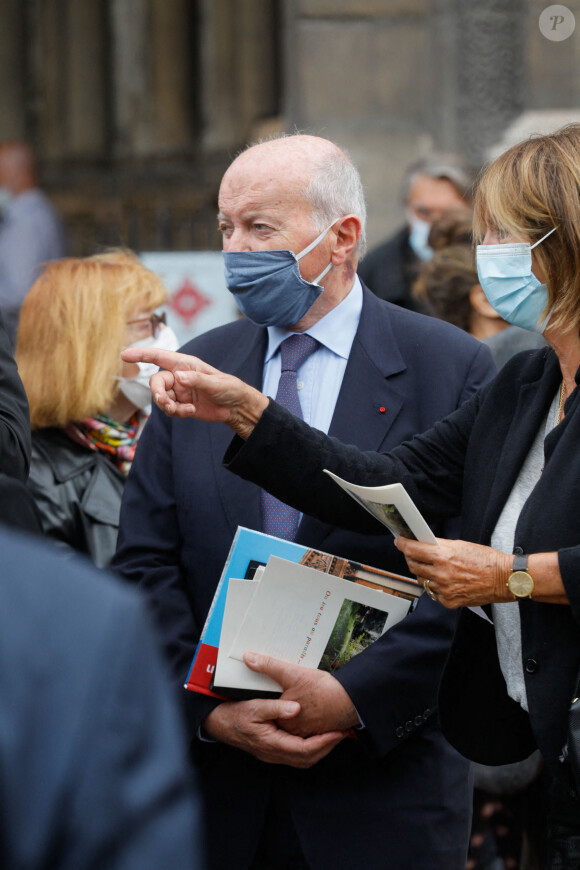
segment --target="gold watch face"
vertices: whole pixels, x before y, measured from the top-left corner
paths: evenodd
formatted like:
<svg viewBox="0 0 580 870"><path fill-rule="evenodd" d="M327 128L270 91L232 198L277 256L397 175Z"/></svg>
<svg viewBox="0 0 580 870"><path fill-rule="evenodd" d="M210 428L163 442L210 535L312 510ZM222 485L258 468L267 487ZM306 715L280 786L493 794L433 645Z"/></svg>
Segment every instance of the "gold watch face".
<svg viewBox="0 0 580 870"><path fill-rule="evenodd" d="M513 571L509 578L507 585L512 594L517 597L527 597L531 595L534 587L534 583L530 574L526 571Z"/></svg>

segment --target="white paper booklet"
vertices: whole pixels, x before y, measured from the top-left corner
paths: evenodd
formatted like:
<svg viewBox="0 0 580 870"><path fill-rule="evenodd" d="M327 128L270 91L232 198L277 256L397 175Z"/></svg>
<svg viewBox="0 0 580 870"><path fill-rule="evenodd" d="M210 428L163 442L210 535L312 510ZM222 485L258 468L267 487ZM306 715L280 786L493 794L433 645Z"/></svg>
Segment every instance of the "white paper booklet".
<svg viewBox="0 0 580 870"><path fill-rule="evenodd" d="M279 685L270 680L265 688L265 677L260 674L255 674L241 661L231 658L227 654L233 640L236 636L242 620L260 583L254 580L230 578L228 586L226 602L221 631L221 640L217 655L213 684L218 687L251 689L256 692L271 691L280 692Z"/></svg>
<svg viewBox="0 0 580 870"><path fill-rule="evenodd" d="M436 538L402 484L398 483L374 487L361 486L346 481L325 468L326 473L344 490L363 507L391 531L395 537L400 535L426 543L437 544Z"/></svg>
<svg viewBox="0 0 580 870"><path fill-rule="evenodd" d="M320 668L333 673L407 615L412 602L404 597L396 596L333 576L302 565L272 556L264 570L259 582L242 588L249 581L233 581L233 597L228 593L214 683L216 687L280 692L281 687L270 678L253 672L243 664L243 652L251 650L310 668ZM235 624L239 628L233 638L227 634ZM240 618L245 608L245 618Z"/></svg>

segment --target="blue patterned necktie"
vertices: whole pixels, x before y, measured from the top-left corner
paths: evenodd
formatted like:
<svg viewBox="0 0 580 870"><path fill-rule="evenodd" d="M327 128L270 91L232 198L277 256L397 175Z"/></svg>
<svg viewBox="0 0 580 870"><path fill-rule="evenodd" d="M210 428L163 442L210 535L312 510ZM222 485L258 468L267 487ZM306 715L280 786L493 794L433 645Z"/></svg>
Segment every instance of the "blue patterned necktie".
<svg viewBox="0 0 580 870"><path fill-rule="evenodd" d="M317 341L307 334L294 334L281 343L281 374L276 397L276 401L297 416L303 418L297 387L297 371L304 362L319 346ZM263 490L261 496L262 518L262 528L265 533L289 540L294 540L297 531L299 520L299 512Z"/></svg>

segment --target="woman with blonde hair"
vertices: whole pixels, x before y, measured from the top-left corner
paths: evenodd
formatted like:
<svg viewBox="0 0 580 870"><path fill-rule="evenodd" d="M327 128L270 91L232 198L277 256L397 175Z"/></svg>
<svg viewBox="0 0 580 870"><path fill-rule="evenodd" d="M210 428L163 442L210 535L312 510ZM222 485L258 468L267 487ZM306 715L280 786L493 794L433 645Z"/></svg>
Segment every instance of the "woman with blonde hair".
<svg viewBox="0 0 580 870"><path fill-rule="evenodd" d="M461 514L460 540L438 539L436 546L400 537L395 542L428 595L445 608L463 608L440 690L438 710L445 736L463 755L484 764L502 764L522 760L538 747L553 778L550 796L547 869L576 870L580 865L580 772L567 761L568 715L580 668L580 383L580 124L572 124L551 135L535 137L513 146L488 167L475 194L478 278L491 305L507 322L544 335L550 347L515 354L493 380L441 423L386 454L359 451L318 432L248 385L188 356L141 349L124 352L126 360L155 362L165 368L151 380L156 402L168 415L226 422L238 435L226 452L226 466L296 508L331 524L378 535L380 524L335 486L324 468L360 485L403 484L429 523ZM285 664L285 678L305 687L291 695L296 702L317 683L320 707L312 717L317 732L331 730L317 671L305 684L303 670ZM282 665L256 656L246 661L254 669L275 676Z"/></svg>
<svg viewBox="0 0 580 870"><path fill-rule="evenodd" d="M69 258L49 263L31 288L22 307L17 337L16 358L29 401L32 432L32 454L29 485L39 509L45 534L88 555L100 568L109 564L115 548L122 491L150 401L148 380L155 367L123 363L119 355L124 347L153 346L175 349L178 344L172 331L164 327L155 311L165 300L165 291L159 279L127 251L113 251L83 259Z"/></svg>

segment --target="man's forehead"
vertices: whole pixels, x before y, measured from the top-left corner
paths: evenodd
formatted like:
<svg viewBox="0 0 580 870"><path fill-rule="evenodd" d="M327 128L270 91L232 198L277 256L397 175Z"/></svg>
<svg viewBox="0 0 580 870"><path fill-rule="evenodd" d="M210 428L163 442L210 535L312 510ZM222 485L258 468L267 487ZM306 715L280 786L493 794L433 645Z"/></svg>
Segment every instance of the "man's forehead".
<svg viewBox="0 0 580 870"><path fill-rule="evenodd" d="M234 207L241 210L245 213L253 213L257 211L266 209L274 211L281 211L305 204L304 193L306 182L304 178L291 175L277 174L268 171L264 168L255 172L238 171L232 166L225 176L220 187L219 198L219 208L225 210Z"/></svg>
<svg viewBox="0 0 580 870"><path fill-rule="evenodd" d="M433 177L426 174L418 174L409 187L409 200L448 197L453 197L460 200L462 199L461 194L451 180L446 177Z"/></svg>
<svg viewBox="0 0 580 870"><path fill-rule="evenodd" d="M313 152L289 138L273 142L269 142L254 146L243 152L234 160L223 177L251 175L264 181L268 179L276 179L280 182L289 183L300 181L303 185L305 179L311 174L313 165Z"/></svg>

